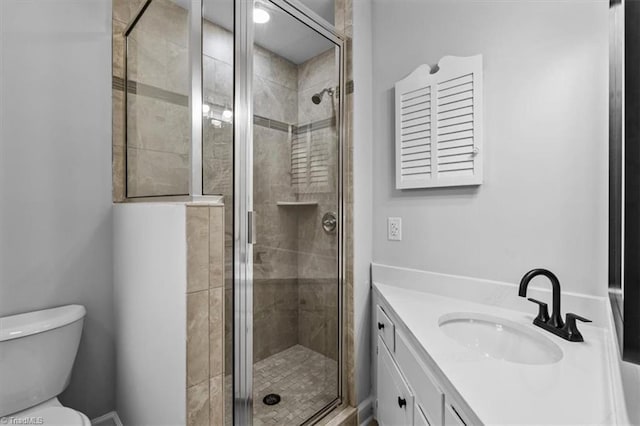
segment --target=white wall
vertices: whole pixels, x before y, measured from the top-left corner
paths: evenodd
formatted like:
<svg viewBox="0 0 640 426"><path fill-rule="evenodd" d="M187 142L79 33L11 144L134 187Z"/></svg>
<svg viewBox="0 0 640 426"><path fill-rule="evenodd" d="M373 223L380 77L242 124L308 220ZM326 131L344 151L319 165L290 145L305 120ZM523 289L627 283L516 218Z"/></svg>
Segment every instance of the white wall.
<svg viewBox="0 0 640 426"><path fill-rule="evenodd" d="M355 0L353 4L353 34L354 125L353 146L354 154L353 176L354 194L354 315L355 337L355 360L358 371L365 374L356 374L356 396L359 404L369 396L371 384L369 372L371 363L370 348L370 266L372 258L372 214L371 209L373 198L371 179L372 171L372 76L371 69L372 63L371 0Z"/></svg>
<svg viewBox="0 0 640 426"><path fill-rule="evenodd" d="M559 276L564 290L604 296L607 288L608 122L608 1L474 1L417 1L373 0L373 127L374 131L373 166L373 259L378 263L515 283L532 267L547 267ZM479 187L400 191L394 189L394 159L393 84L422 63L434 65L445 55L466 56L484 54L485 129L484 133L485 183ZM391 242L386 240L386 219L389 215L403 218L403 242Z"/></svg>
<svg viewBox="0 0 640 426"><path fill-rule="evenodd" d="M140 203L114 205L114 276L116 321L117 375L116 393L118 413L124 425L183 425L186 418L186 212L185 204Z"/></svg>
<svg viewBox="0 0 640 426"><path fill-rule="evenodd" d="M0 316L78 302L87 307L87 316L71 383L61 399L63 403L94 417L114 409L114 367L112 278L111 155L111 0L0 0Z"/></svg>

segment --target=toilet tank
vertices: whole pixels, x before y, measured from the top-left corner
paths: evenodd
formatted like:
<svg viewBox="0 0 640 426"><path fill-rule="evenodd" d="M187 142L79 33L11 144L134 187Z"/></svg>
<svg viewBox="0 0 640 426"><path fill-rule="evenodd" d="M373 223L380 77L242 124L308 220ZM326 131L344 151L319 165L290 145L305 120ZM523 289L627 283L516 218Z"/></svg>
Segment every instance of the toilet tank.
<svg viewBox="0 0 640 426"><path fill-rule="evenodd" d="M0 318L0 417L31 407L59 395L68 385L80 339L86 310L82 305L69 305L56 308L37 311Z"/></svg>

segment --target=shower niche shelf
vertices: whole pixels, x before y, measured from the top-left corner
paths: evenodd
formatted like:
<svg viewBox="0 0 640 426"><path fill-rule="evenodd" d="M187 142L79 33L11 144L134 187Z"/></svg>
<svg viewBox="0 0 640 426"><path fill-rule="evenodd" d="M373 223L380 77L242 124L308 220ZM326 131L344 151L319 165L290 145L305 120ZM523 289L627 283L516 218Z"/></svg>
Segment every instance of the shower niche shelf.
<svg viewBox="0 0 640 426"><path fill-rule="evenodd" d="M317 201L278 201L275 205L282 207L315 207L319 204L318 203Z"/></svg>

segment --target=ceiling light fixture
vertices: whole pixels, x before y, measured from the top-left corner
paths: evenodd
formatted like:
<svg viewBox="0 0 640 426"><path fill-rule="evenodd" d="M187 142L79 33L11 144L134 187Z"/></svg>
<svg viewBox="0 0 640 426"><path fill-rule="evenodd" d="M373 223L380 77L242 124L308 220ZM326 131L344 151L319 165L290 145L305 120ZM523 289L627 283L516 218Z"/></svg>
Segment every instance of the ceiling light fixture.
<svg viewBox="0 0 640 426"><path fill-rule="evenodd" d="M208 104L204 103L202 106L202 110L203 114L204 115L208 114L210 110L210 106Z"/></svg>
<svg viewBox="0 0 640 426"><path fill-rule="evenodd" d="M227 109L225 109L222 113L222 117L226 119L231 119L233 115L233 112L231 110Z"/></svg>
<svg viewBox="0 0 640 426"><path fill-rule="evenodd" d="M270 14L265 10L261 8L255 7L253 11L253 19L254 23L261 24L267 23L270 19Z"/></svg>

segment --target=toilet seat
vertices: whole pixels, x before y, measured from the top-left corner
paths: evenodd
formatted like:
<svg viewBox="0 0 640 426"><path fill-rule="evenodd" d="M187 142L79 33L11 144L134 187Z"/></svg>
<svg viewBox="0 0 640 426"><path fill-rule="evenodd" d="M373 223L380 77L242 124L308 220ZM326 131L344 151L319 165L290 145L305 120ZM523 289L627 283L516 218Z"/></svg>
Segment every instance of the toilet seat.
<svg viewBox="0 0 640 426"><path fill-rule="evenodd" d="M61 407L48 407L30 411L28 415L25 414L16 416L16 418L24 417L26 420L37 419L41 418L43 423L36 423L47 426L88 426L91 424L88 418L83 414L70 408L59 406Z"/></svg>

